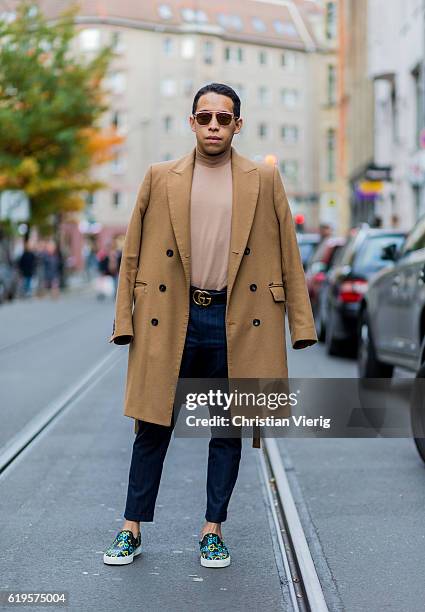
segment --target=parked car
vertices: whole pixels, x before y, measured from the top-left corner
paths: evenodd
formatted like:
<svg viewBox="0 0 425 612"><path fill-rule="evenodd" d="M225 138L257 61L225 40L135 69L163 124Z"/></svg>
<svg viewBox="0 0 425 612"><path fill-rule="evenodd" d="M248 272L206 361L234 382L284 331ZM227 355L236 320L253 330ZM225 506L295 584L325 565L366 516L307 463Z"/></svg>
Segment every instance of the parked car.
<svg viewBox="0 0 425 612"><path fill-rule="evenodd" d="M392 268L381 271L372 279L368 290L362 298L360 305L358 336L359 347L358 356L358 370L359 378L365 381L369 378L391 378L395 366L400 366L415 372L417 379L425 379L425 215L423 215L409 233L401 248L393 244L387 245L383 254L393 263ZM425 395L422 384L415 387L411 407L411 419L415 442L421 457L425 460Z"/></svg>
<svg viewBox="0 0 425 612"><path fill-rule="evenodd" d="M337 254L344 245L346 241L346 237L329 237L322 241L316 249L309 262L306 272L306 280L315 321L319 340L324 341L324 324L321 305L322 299L322 293L325 286L327 276Z"/></svg>
<svg viewBox="0 0 425 612"><path fill-rule="evenodd" d="M0 304L8 299L11 300L16 296L18 288L18 272L8 253L7 249L4 245L0 243Z"/></svg>
<svg viewBox="0 0 425 612"><path fill-rule="evenodd" d="M297 233L297 238L304 270L306 270L308 263L320 241L320 234L316 233Z"/></svg>
<svg viewBox="0 0 425 612"><path fill-rule="evenodd" d="M398 230L371 228L366 223L360 226L352 229L345 245L337 256L334 266L330 270L322 306L322 315L324 319L326 348L328 353L334 355L340 354L344 348L355 354L357 350L358 330L358 318L363 297L368 287L369 279L381 269L393 264L383 253L383 248L391 244L399 248L405 239L405 233Z"/></svg>

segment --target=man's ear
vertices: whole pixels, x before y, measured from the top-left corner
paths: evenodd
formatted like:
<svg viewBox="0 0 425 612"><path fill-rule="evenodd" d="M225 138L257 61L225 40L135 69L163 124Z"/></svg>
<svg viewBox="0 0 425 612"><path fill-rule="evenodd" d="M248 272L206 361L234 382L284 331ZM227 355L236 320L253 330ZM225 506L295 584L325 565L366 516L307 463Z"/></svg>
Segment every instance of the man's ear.
<svg viewBox="0 0 425 612"><path fill-rule="evenodd" d="M195 120L193 116L194 115L190 115L189 117L189 121L191 129L194 133L195 131L196 133Z"/></svg>
<svg viewBox="0 0 425 612"><path fill-rule="evenodd" d="M237 126L234 133L236 134L239 133L242 127L243 123L243 119L241 118L239 118L236 122L236 126Z"/></svg>

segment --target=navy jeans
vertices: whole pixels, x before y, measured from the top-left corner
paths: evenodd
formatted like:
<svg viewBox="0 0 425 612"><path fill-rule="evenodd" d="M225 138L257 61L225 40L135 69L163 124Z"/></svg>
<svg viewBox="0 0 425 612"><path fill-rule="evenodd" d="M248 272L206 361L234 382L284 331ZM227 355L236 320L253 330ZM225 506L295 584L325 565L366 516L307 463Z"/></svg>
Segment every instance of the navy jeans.
<svg viewBox="0 0 425 612"><path fill-rule="evenodd" d="M174 426L174 418L170 427L139 420L139 428L134 441L130 468L127 498L124 516L127 520L146 522L153 521L154 509L160 483L164 461ZM227 378L227 351L225 325L225 304L213 304L207 307L196 305L191 299L189 321L179 376L183 378ZM205 519L210 522L220 523L226 520L228 504L238 475L242 442L241 437L212 437L209 443L209 449L207 475L207 505ZM226 289L219 292L208 290L212 293L222 293Z"/></svg>

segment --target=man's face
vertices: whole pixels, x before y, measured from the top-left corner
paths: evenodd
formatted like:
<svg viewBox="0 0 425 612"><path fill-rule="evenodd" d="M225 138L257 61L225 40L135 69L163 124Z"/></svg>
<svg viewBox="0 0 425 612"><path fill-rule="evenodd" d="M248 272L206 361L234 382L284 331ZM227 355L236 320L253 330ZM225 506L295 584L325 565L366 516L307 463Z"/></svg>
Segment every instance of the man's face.
<svg viewBox="0 0 425 612"><path fill-rule="evenodd" d="M237 119L233 118L229 125L225 126L219 124L216 115L213 114L209 125L200 125L193 116L190 116L190 123L192 131L196 133L197 144L200 151L205 154L212 155L216 155L221 153L230 148L234 134L239 133L242 126L242 119ZM233 113L233 102L231 98L214 92L209 92L199 98L197 105L196 112L204 111Z"/></svg>

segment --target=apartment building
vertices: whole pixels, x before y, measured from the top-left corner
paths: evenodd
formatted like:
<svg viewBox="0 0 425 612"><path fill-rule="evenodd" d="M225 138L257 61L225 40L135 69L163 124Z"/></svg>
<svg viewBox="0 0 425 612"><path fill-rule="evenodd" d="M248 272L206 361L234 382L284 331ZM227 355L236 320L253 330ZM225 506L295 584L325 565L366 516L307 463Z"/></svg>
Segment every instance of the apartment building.
<svg viewBox="0 0 425 612"><path fill-rule="evenodd" d="M125 142L117 149L114 161L97 169L95 174L109 186L88 199L86 217L99 223L101 244L125 231L140 183L150 163L177 158L192 150L195 137L188 126L194 94L202 85L213 81L225 82L235 88L241 98L244 126L240 135L235 136L234 145L241 153L253 159L277 163L282 174L292 211L305 215L305 230L316 229L322 218L340 224L345 218L338 213L344 203L337 192L337 146L336 3L311 0L228 0L224 3L212 3L205 0L161 0L139 3L128 0L82 0L77 20L81 31L77 42L78 50L88 55L112 40L117 54L106 83L109 93L110 111L103 121L115 125L125 137ZM70 2L63 0L40 0L42 8L53 17Z"/></svg>
<svg viewBox="0 0 425 612"><path fill-rule="evenodd" d="M375 188L376 196L372 202L375 214L381 218L384 224L394 225L407 230L412 226L418 217L425 213L425 3L421 0L391 0L391 12L385 0L368 0L369 74L374 86L374 165L384 169L374 177L377 184Z"/></svg>

